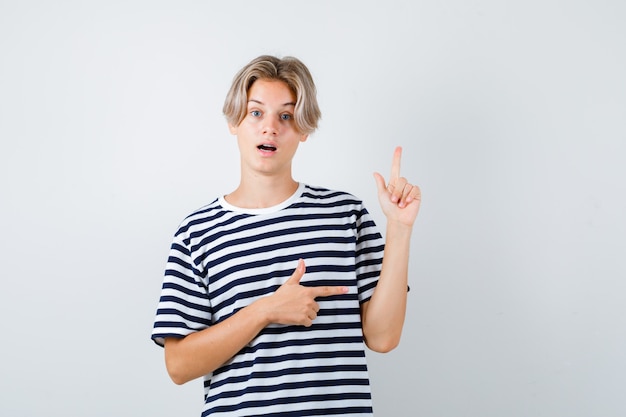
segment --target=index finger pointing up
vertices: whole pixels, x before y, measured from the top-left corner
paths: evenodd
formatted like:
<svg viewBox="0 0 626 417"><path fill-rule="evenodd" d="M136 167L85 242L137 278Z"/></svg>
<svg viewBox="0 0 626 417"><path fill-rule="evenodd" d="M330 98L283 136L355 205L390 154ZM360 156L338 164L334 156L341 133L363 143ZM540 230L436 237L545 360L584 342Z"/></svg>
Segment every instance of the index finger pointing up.
<svg viewBox="0 0 626 417"><path fill-rule="evenodd" d="M402 150L402 147L398 146L399 147L396 147L394 152L391 171L390 183L394 182L400 178L400 170Z"/></svg>

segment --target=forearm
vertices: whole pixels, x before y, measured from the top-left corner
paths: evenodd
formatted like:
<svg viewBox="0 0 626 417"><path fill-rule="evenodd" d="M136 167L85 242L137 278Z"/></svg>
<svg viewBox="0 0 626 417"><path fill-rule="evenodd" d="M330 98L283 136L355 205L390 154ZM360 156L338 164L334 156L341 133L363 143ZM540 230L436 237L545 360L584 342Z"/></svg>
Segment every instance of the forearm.
<svg viewBox="0 0 626 417"><path fill-rule="evenodd" d="M406 312L408 273L409 248L412 227L392 222L387 222L387 228L385 250L381 272L377 286L370 300L364 304L362 315L364 338L369 348L375 351L384 352L390 351L397 346L400 340Z"/></svg>
<svg viewBox="0 0 626 417"><path fill-rule="evenodd" d="M168 372L172 380L177 384L181 384L210 373L225 363L257 336L260 331L268 324L267 320L259 307L260 303L258 301L242 309L224 321L203 330L190 334L182 339L172 338L167 338L165 342L165 359Z"/></svg>
<svg viewBox="0 0 626 417"><path fill-rule="evenodd" d="M299 260L297 268L288 280L273 294L259 299L222 322L203 330L189 335L181 339L167 338L165 342L166 365L171 378L175 383L180 384L212 372L230 359L253 339L267 326L272 323L291 325L311 326L319 310L319 306L314 299L318 297L325 297L347 293L348 288L341 286L304 287L298 284L305 272L304 260Z"/></svg>

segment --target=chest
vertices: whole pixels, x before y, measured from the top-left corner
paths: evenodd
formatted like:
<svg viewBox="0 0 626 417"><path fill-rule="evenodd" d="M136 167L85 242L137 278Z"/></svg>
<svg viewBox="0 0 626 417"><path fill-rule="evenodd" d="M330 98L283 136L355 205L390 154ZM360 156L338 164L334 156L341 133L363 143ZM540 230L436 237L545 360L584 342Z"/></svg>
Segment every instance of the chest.
<svg viewBox="0 0 626 417"><path fill-rule="evenodd" d="M218 323L259 298L272 294L293 274L299 259L304 259L306 266L306 272L300 283L305 286L344 285L352 288L351 292L356 290L355 262L357 237L353 224L344 218L337 218L317 225L302 221L222 234L219 239L212 240L204 247L201 267L205 275L205 282L209 297L213 321Z"/></svg>

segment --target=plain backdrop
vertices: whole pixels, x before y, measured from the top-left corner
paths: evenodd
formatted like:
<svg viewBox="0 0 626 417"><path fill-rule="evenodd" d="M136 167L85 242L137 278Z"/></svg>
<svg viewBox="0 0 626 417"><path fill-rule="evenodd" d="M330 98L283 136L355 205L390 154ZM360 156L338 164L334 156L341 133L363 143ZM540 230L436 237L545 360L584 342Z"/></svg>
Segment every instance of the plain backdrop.
<svg viewBox="0 0 626 417"><path fill-rule="evenodd" d="M626 3L620 0L291 1L0 1L0 416L198 416L203 405L200 380L176 387L166 375L162 351L149 338L170 241L183 216L237 186L239 152L220 111L234 72L259 54L296 55L308 65L316 81L323 118L320 128L297 152L294 176L304 182L348 191L363 199L381 227L385 223L376 199L373 170L388 175L394 146L404 146L403 174L423 188L423 208L415 226L411 254L410 299L402 346L387 355L368 353L376 416L477 417L626 416L626 65Z"/></svg>

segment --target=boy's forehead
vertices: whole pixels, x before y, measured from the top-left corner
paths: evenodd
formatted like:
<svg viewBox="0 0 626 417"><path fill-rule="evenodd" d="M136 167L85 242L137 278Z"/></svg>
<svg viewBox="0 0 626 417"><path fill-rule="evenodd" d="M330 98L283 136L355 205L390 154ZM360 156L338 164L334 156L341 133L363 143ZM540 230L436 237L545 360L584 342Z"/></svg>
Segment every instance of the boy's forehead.
<svg viewBox="0 0 626 417"><path fill-rule="evenodd" d="M288 85L284 81L276 80L269 80L259 79L253 83L248 92L248 103L266 104L273 103L278 103L284 106L295 106L296 97L294 93Z"/></svg>

